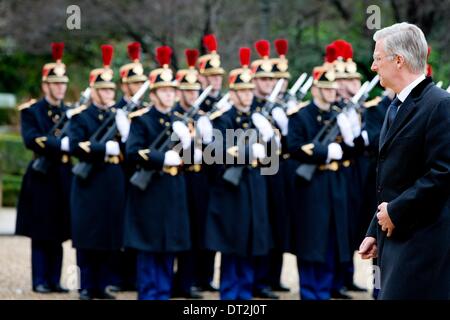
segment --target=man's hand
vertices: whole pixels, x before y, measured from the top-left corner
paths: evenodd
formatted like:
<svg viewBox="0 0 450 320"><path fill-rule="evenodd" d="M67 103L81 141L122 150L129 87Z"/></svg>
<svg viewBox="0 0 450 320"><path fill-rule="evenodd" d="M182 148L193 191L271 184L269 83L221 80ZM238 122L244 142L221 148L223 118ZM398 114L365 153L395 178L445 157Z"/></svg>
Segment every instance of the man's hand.
<svg viewBox="0 0 450 320"><path fill-rule="evenodd" d="M359 250L359 254L361 255L362 259L366 259L377 258L377 250L376 239L372 237L366 237L361 244Z"/></svg>
<svg viewBox="0 0 450 320"><path fill-rule="evenodd" d="M390 237L395 227L389 216L387 209L388 202L383 202L378 206L378 210L379 210L377 214L378 222L382 229L382 231L387 231L387 237Z"/></svg>

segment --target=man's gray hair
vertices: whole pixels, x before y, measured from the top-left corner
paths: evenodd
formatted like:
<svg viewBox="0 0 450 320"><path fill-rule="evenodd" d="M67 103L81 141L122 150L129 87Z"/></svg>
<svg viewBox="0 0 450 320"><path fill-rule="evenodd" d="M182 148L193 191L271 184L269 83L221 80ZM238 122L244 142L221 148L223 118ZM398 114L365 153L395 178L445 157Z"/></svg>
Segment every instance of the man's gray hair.
<svg viewBox="0 0 450 320"><path fill-rule="evenodd" d="M384 49L388 55L399 55L404 57L406 63L412 72L417 73L423 73L426 67L428 47L426 39L421 29L415 25L403 22L379 30L373 35L373 40L376 41L384 39Z"/></svg>

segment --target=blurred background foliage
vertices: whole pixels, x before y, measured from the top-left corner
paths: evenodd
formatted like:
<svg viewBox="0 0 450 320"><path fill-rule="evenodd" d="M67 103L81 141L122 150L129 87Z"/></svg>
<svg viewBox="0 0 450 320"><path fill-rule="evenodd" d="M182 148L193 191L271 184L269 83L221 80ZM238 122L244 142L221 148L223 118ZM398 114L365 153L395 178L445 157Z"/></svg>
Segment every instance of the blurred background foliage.
<svg viewBox="0 0 450 320"><path fill-rule="evenodd" d="M0 0L0 92L12 93L16 96L18 103L41 96L40 85L41 69L43 64L51 61L50 42L65 41L64 61L67 65L70 82L66 101L76 101L81 91L86 87L90 69L101 66L100 45L104 43L114 44L115 49L113 64L118 79L118 67L128 62L126 47L130 41L139 41L143 47L142 61L147 72L155 67L154 52L156 47L165 44L175 49L172 64L174 69L185 67L184 48L197 48L202 50L201 41L204 34L215 33L218 40L222 63L227 70L238 66L238 47L252 46L255 41L264 38L271 41L282 36L289 40L288 59L293 82L302 71L310 73L313 67L322 64L325 48L328 43L340 38L353 44L354 58L365 81L375 76L370 70L374 43L372 39L374 31L367 27L366 22L370 14L366 10L371 4L380 7L380 27L385 27L397 22L405 21L416 24L423 30L432 49L429 62L432 66L435 82L442 80L446 89L450 81L450 57L449 42L450 0L315 0L163 0ZM19 116L17 110L0 106L0 179L3 183L3 205L14 206L20 189L21 177L32 155L24 147L19 134ZM78 5L81 11L81 30L68 30L66 23L68 17L67 8L71 5ZM252 58L258 57L254 51Z"/></svg>

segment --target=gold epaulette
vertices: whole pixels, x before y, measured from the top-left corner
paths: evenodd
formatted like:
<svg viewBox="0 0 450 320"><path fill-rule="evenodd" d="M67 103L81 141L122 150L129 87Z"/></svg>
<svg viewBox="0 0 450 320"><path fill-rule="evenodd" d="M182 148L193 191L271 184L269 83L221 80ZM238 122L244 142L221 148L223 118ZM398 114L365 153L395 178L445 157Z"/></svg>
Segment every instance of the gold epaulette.
<svg viewBox="0 0 450 320"><path fill-rule="evenodd" d="M367 108L373 107L378 105L381 101L383 99L379 96L375 97L375 98L364 103L364 107Z"/></svg>
<svg viewBox="0 0 450 320"><path fill-rule="evenodd" d="M28 100L28 101L17 106L18 111L20 111L24 110L28 108L35 103L36 103L37 100L35 99L32 99Z"/></svg>
<svg viewBox="0 0 450 320"><path fill-rule="evenodd" d="M72 116L76 115L82 112L88 108L86 105L82 105L70 111Z"/></svg>
<svg viewBox="0 0 450 320"><path fill-rule="evenodd" d="M310 102L309 100L307 101L301 102L297 104L297 106L289 110L286 113L287 116L290 116L296 113L303 108L307 106Z"/></svg>
<svg viewBox="0 0 450 320"><path fill-rule="evenodd" d="M130 119L141 116L149 111L150 109L149 107L145 107L145 108L140 109L136 111L132 112L128 115L129 120Z"/></svg>

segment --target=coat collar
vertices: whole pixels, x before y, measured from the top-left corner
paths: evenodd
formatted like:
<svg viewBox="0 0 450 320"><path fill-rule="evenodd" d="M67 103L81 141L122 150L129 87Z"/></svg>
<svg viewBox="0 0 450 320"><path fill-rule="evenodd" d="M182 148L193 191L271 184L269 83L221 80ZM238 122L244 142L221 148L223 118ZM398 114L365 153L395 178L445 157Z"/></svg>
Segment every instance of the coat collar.
<svg viewBox="0 0 450 320"><path fill-rule="evenodd" d="M427 77L414 88L403 103L401 105L396 116L395 120L392 125L388 130L387 125L387 116L386 114L382 129L380 133L380 143L379 152L388 145L388 144L403 125L409 118L411 114L417 107L417 101L421 99L424 93L433 85L431 77Z"/></svg>

